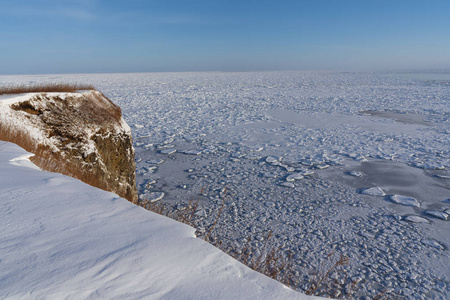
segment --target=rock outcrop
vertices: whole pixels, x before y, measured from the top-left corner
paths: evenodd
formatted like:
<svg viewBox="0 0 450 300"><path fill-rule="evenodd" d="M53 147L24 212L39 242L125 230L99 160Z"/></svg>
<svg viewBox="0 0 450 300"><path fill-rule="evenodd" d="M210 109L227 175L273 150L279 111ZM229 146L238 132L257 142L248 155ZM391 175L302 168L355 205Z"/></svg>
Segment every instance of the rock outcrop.
<svg viewBox="0 0 450 300"><path fill-rule="evenodd" d="M105 190L113 192L133 202L137 201L137 194L135 176L134 150L132 146L131 130L122 118L120 108L111 102L108 98L98 91L89 91L82 93L36 93L17 96L12 96L5 101L0 101L0 128L3 138L17 144L36 155L30 159L36 164L45 170L57 172L77 178L87 183Z"/></svg>

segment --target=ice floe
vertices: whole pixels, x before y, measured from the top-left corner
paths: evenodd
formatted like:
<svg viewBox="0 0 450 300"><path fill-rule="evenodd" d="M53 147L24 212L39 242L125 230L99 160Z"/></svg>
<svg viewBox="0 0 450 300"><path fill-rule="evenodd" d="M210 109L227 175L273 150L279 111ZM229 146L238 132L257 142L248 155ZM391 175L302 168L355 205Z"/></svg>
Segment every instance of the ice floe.
<svg viewBox="0 0 450 300"><path fill-rule="evenodd" d="M416 223L428 223L430 222L426 219L422 217L415 215L407 215L409 216L404 216L402 219L409 222Z"/></svg>
<svg viewBox="0 0 450 300"><path fill-rule="evenodd" d="M428 210L424 212L426 213L425 214L444 220L447 220L449 216L449 214L445 212L433 210Z"/></svg>
<svg viewBox="0 0 450 300"><path fill-rule="evenodd" d="M350 175L356 177L361 177L362 175L362 173L358 171L351 171L347 173L349 174L347 175Z"/></svg>
<svg viewBox="0 0 450 300"><path fill-rule="evenodd" d="M140 200L146 200L150 202L155 202L161 200L165 195L165 193L163 192L147 192L149 193L144 193L140 195L139 196Z"/></svg>
<svg viewBox="0 0 450 300"><path fill-rule="evenodd" d="M291 182L284 182L279 185L286 187L293 188L296 186Z"/></svg>
<svg viewBox="0 0 450 300"><path fill-rule="evenodd" d="M330 165L324 164L318 164L320 165L315 165L314 168L317 169L322 170L326 169L330 167Z"/></svg>
<svg viewBox="0 0 450 300"><path fill-rule="evenodd" d="M379 187L370 187L372 188L368 188L359 190L359 193L367 195L376 196L384 196L386 195L384 191Z"/></svg>
<svg viewBox="0 0 450 300"><path fill-rule="evenodd" d="M278 158L273 157L269 156L270 157L267 157L265 161L268 163L273 164L279 164L280 162Z"/></svg>
<svg viewBox="0 0 450 300"><path fill-rule="evenodd" d="M161 155L162 154L169 154L167 155L173 154L177 152L177 150L172 148L168 148L170 149L166 149L160 150Z"/></svg>
<svg viewBox="0 0 450 300"><path fill-rule="evenodd" d="M158 164L156 165L161 164L166 160L162 159L155 159L151 160L146 160L147 163L152 164Z"/></svg>
<svg viewBox="0 0 450 300"><path fill-rule="evenodd" d="M391 195L387 197L393 202L397 204L399 204L407 206L411 206L420 207L420 202L416 199L412 197L401 195Z"/></svg>
<svg viewBox="0 0 450 300"><path fill-rule="evenodd" d="M437 249L441 250L445 248L440 244L440 243L433 239L424 239L420 241L422 242L421 243L425 245L430 246Z"/></svg>
<svg viewBox="0 0 450 300"><path fill-rule="evenodd" d="M184 154L189 155L199 155L203 152L200 150L181 150L178 152Z"/></svg>
<svg viewBox="0 0 450 300"><path fill-rule="evenodd" d="M290 182L293 181L298 180L304 178L303 174L301 173L296 173L289 175L286 177L286 181Z"/></svg>
<svg viewBox="0 0 450 300"><path fill-rule="evenodd" d="M450 175L444 175L436 174L433 176L441 179L450 179Z"/></svg>
<svg viewBox="0 0 450 300"><path fill-rule="evenodd" d="M152 185L156 183L156 180L154 179L148 179L145 183L145 185L146 187Z"/></svg>
<svg viewBox="0 0 450 300"><path fill-rule="evenodd" d="M315 174L315 173L314 171L304 170L306 171L302 171L300 174L303 176L310 176Z"/></svg>

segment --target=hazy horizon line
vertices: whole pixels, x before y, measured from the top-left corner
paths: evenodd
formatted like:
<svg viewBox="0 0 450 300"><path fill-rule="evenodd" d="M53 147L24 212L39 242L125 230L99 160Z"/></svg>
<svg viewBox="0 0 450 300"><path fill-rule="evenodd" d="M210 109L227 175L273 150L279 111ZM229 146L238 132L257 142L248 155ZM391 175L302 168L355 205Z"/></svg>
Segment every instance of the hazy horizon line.
<svg viewBox="0 0 450 300"><path fill-rule="evenodd" d="M52 75L64 75L105 74L135 74L158 73L248 73L281 72L299 72L303 71L308 72L343 72L366 73L441 73L443 74L450 73L450 68L430 68L390 69L319 69L287 69L247 70L177 70L155 71L116 71L112 72L108 71L80 72L73 72L64 73L66 72L32 73L0 73L0 76L29 76Z"/></svg>

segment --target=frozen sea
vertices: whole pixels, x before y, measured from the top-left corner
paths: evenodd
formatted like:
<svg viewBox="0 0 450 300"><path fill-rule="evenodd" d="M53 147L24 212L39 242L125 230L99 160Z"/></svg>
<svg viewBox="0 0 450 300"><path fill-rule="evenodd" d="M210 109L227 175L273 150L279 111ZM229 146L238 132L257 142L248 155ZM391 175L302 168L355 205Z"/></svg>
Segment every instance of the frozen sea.
<svg viewBox="0 0 450 300"><path fill-rule="evenodd" d="M215 237L223 242L221 248L240 249L248 246L257 258L266 244L292 254L293 269L298 279L297 287L303 290L330 253L348 255L351 265L344 267L346 280L334 274L336 281L357 280L356 298L373 297L383 290L390 296L417 299L445 299L450 292L450 224L450 72L407 73L293 72L228 73L163 73L0 76L0 84L30 84L46 82L90 83L121 107L125 119L132 129L136 152L138 188L142 197L162 202L175 209L183 209L191 199L199 201L200 207L196 214L196 225L199 235L208 230L223 204L224 209L214 229ZM270 231L274 233L269 241L264 240Z"/></svg>

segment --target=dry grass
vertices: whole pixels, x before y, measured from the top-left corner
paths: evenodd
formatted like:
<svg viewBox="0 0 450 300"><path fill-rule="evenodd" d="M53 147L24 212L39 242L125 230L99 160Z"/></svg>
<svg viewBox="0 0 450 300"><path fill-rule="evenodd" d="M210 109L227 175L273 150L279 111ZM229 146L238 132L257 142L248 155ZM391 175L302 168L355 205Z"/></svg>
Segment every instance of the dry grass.
<svg viewBox="0 0 450 300"><path fill-rule="evenodd" d="M39 120L54 127L53 132L49 131L48 135L64 135L63 141L82 141L79 136L79 127L94 123L105 127L109 123L119 122L121 117L121 109L99 92L87 94L87 97L74 99L69 97L63 100L56 96L49 103L42 94L35 96L29 100L11 105L12 110L21 110L33 115L39 115ZM66 157L60 152L45 144L40 144L29 135L26 130L7 125L0 122L0 140L14 143L36 155L29 157L31 161L44 170L59 173L76 178L95 187L105 190L110 191L113 186L107 175L100 168L80 167L79 163ZM46 86L19 87L0 90L0 93L21 93L39 90L68 92L80 89L94 88L92 86L72 85L48 85ZM133 202L137 197L136 192L126 190L118 193L123 197ZM48 104L44 113L42 106L44 102Z"/></svg>
<svg viewBox="0 0 450 300"><path fill-rule="evenodd" d="M281 247L276 247L268 248L269 242L272 236L272 231L269 231L267 235L264 239L266 241L258 256L251 256L252 252L252 248L250 244L251 238L247 237L247 244L243 248L238 251L234 249L228 249L227 253L250 268L271 278L279 281L287 285L289 285L290 272L286 271L286 270L290 269L292 256L290 252L286 255Z"/></svg>
<svg viewBox="0 0 450 300"><path fill-rule="evenodd" d="M333 260L334 252L333 252L328 255L327 260L328 266L325 266L325 263L322 264L321 268L315 275L309 284L311 285L305 292L305 294L310 295L317 295L319 288L325 289L328 294L331 290L331 296L338 296L344 288L344 284L347 282L347 278L344 279L341 284L338 280L333 281L329 280L331 273L340 267L344 266L349 264L349 258L341 254L338 259ZM352 282L352 288L350 289L351 293L358 282ZM332 286L333 282L336 286L337 284L337 288ZM335 293L339 290L339 294Z"/></svg>
<svg viewBox="0 0 450 300"><path fill-rule="evenodd" d="M5 124L0 123L0 140L16 144L25 149L25 150L34 154L30 159L33 163L42 169L47 171L59 173L76 178L91 185L102 189L106 189L105 184L101 181L102 176L93 172L87 172L69 162L57 152L52 151L51 147L44 145L40 145L30 137L28 133L19 129L3 125Z"/></svg>
<svg viewBox="0 0 450 300"><path fill-rule="evenodd" d="M26 132L24 132L10 126L6 126L0 122L0 140L17 144L26 150L32 153L31 149L35 150L36 146L35 143Z"/></svg>
<svg viewBox="0 0 450 300"><path fill-rule="evenodd" d="M191 226L194 226L194 217L198 207L198 201L191 200L187 206L184 209L175 211L173 208L165 206L162 202L158 201L159 202L152 202L147 199L142 200L138 200L137 205L138 205L146 209L161 215L163 215L173 219Z"/></svg>
<svg viewBox="0 0 450 300"><path fill-rule="evenodd" d="M212 225L211 225L209 230L207 234L205 235L204 240L209 242L210 240L211 234L213 231L220 217L225 205L225 202L223 198L222 201L222 205L215 220Z"/></svg>
<svg viewBox="0 0 450 300"><path fill-rule="evenodd" d="M47 84L34 85L26 86L22 85L20 86L0 87L0 95L11 94L33 93L36 92L42 93L55 92L67 92L72 93L81 90L95 90L94 86L86 84L76 84L54 83Z"/></svg>
<svg viewBox="0 0 450 300"><path fill-rule="evenodd" d="M348 257L344 255L335 256L334 253L329 254L319 269L315 271L315 275L306 283L301 280L293 262L292 252L281 247L270 247L272 235L271 230L264 236L265 244L257 250L251 242L253 238L247 237L246 242L239 249L231 245L226 243L226 239L215 234L215 229L225 205L225 200L230 197L229 193L223 192L222 205L218 211L217 216L210 226L208 230L197 230L197 235L252 269L284 284L292 288L303 292L308 295L313 295L327 297L331 297L337 299L351 299L360 283L359 281L353 281L348 278L345 271L341 267L348 265L349 261ZM187 206L181 211L175 209L169 205L165 205L161 202L151 202L147 200L141 200L138 204L146 209L171 218L194 227L196 222L195 214L198 208L198 202L191 200ZM386 291L382 291L373 299L380 299L386 297ZM259 254L255 255L258 250Z"/></svg>

